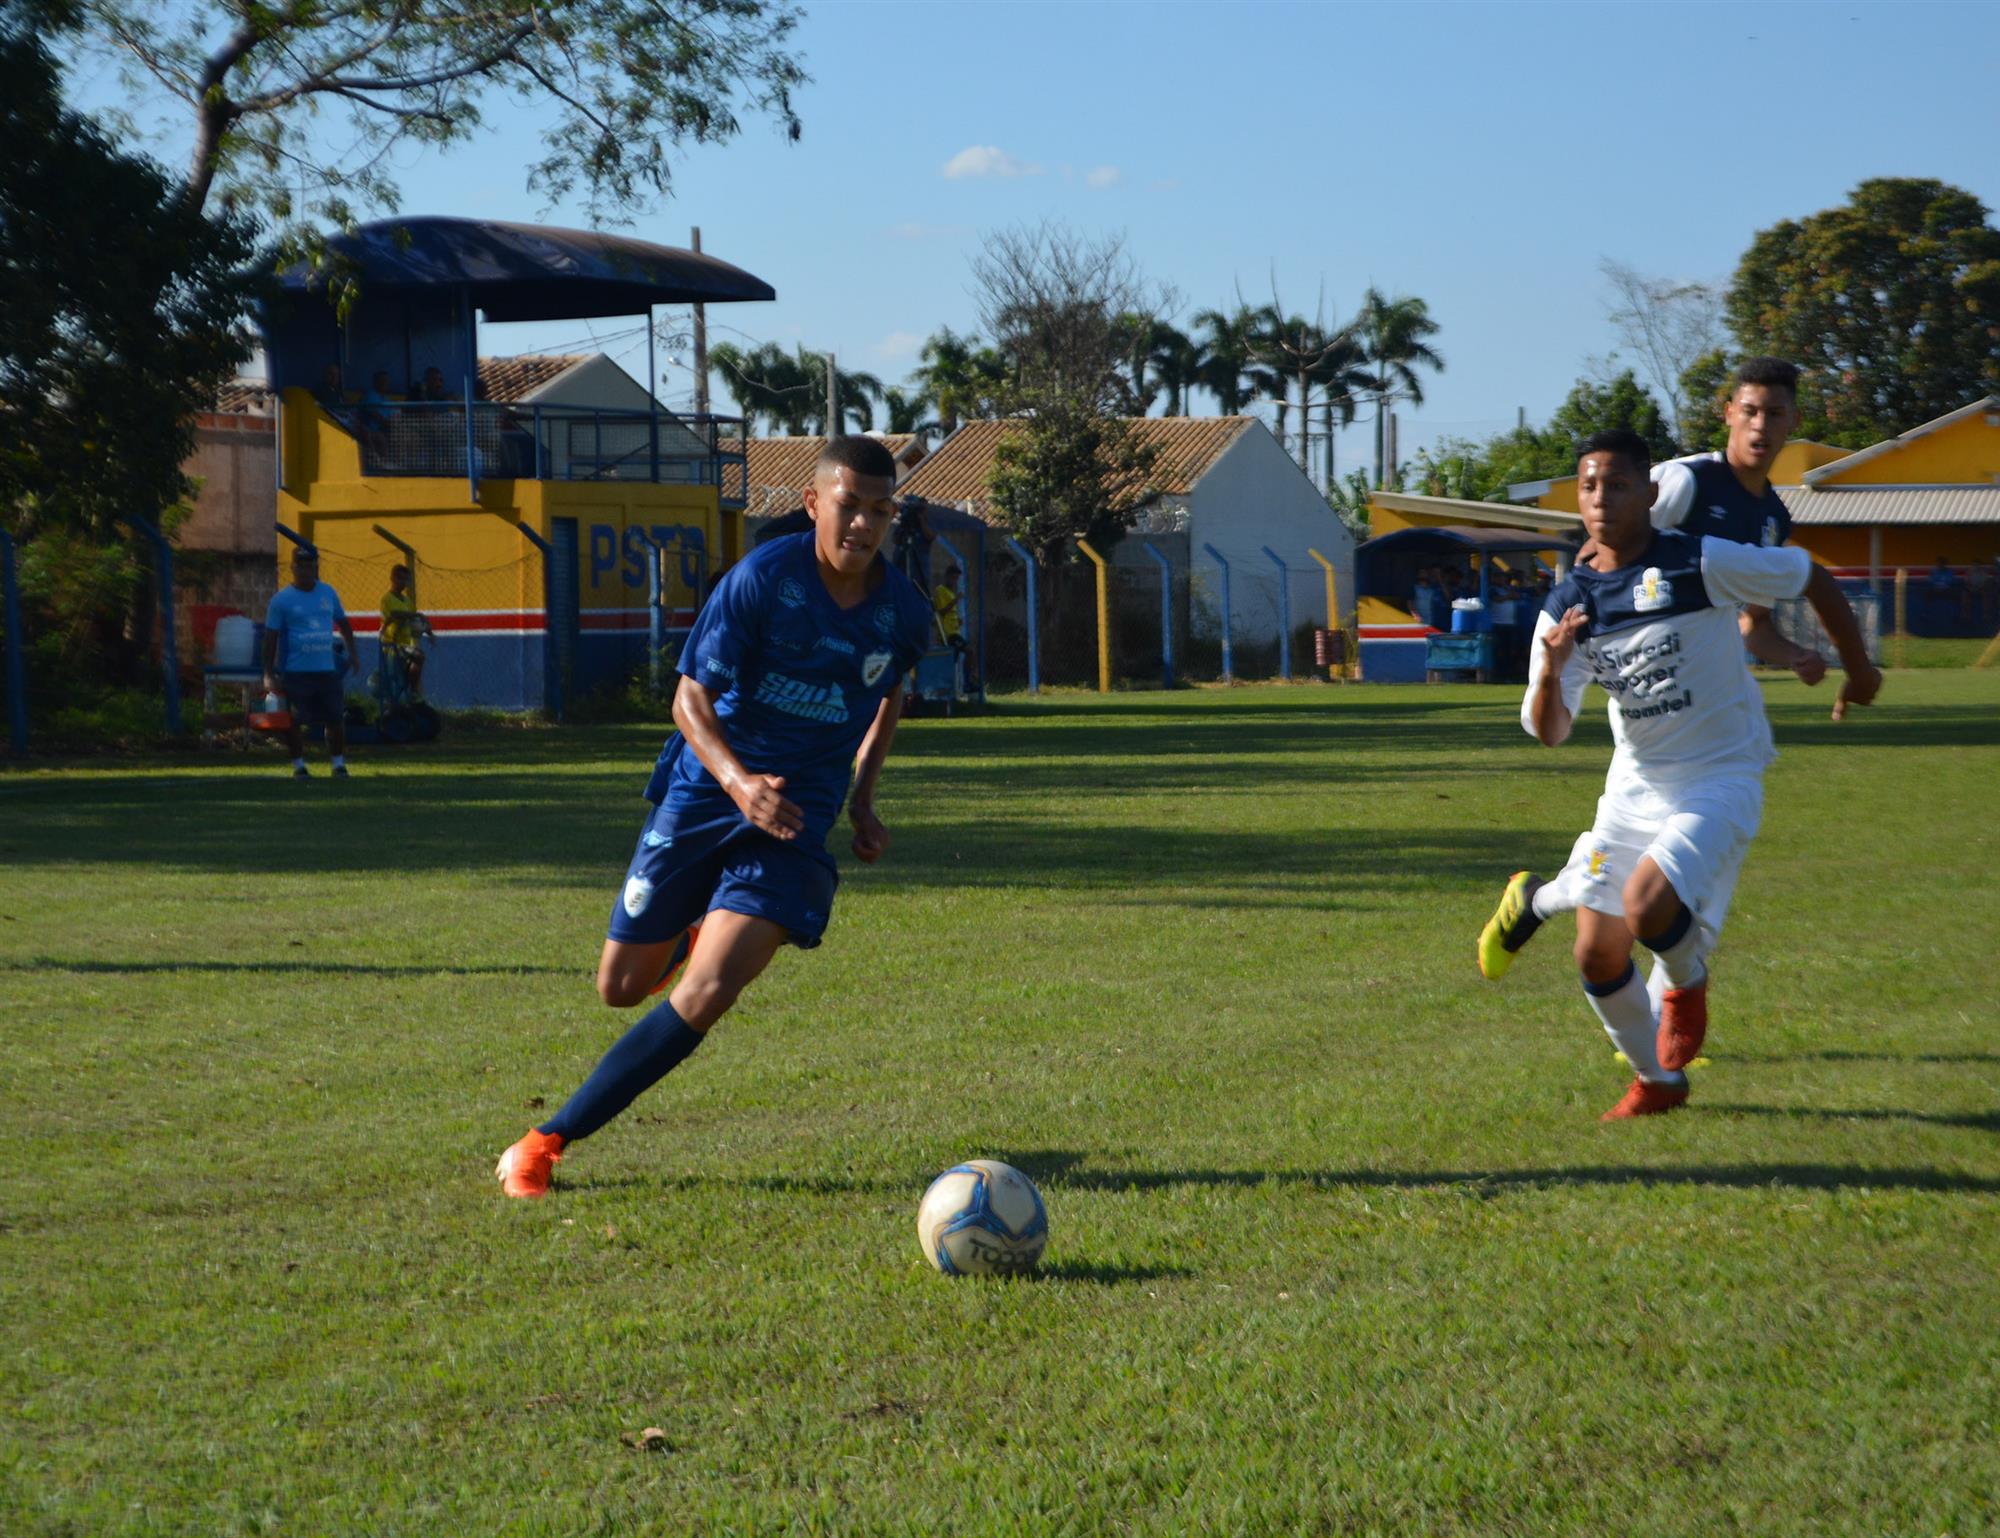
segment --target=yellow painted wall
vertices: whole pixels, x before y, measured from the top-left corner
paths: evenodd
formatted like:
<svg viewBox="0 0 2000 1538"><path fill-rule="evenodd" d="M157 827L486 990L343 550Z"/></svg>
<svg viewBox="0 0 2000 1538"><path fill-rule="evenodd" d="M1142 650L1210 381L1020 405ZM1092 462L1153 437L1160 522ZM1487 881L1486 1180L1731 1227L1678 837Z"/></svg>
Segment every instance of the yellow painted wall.
<svg viewBox="0 0 2000 1538"><path fill-rule="evenodd" d="M323 573L349 608L375 608L380 592L344 592L341 585L386 586L386 567L403 557L372 528L378 523L417 551L419 602L442 609L540 609L542 602L539 554L514 525L522 524L547 540L555 519L572 518L578 525L581 609L640 609L646 603L645 550L629 533L642 528L684 546L693 530L709 555L705 568L668 555L668 599L675 607L694 605L701 577L715 573L726 536L716 487L628 481L549 481L484 479L475 506L464 478L362 476L358 442L320 411L307 391L285 391L283 487L279 490L277 518L323 550ZM281 570L288 556L281 539Z"/></svg>
<svg viewBox="0 0 2000 1538"><path fill-rule="evenodd" d="M2000 523L1964 525L1882 526L1881 570L1887 575L1900 565L1916 573L1929 570L1941 555L1953 566L1987 563L2000 558ZM1860 526L1794 526L1793 542L1808 551L1818 563L1832 567L1866 569L1869 565L1870 528Z"/></svg>
<svg viewBox="0 0 2000 1538"><path fill-rule="evenodd" d="M1819 486L1991 484L2000 474L2000 412L1986 411L1895 446L1847 471L1835 471L1814 484Z"/></svg>

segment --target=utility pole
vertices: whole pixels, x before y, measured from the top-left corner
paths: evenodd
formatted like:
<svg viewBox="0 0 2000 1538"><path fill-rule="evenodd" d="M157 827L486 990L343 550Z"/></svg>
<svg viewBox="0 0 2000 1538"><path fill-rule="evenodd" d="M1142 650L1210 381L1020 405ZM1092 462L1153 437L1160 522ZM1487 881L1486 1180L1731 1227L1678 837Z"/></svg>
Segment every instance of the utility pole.
<svg viewBox="0 0 2000 1538"><path fill-rule="evenodd" d="M825 382L827 435L829 439L840 435L838 388L836 361L835 355L830 351L826 356L826 377Z"/></svg>
<svg viewBox="0 0 2000 1538"><path fill-rule="evenodd" d="M1387 444L1388 460L1386 474L1388 478L1395 478L1398 472L1398 424L1396 414L1393 410L1389 410L1387 416Z"/></svg>
<svg viewBox="0 0 2000 1538"><path fill-rule="evenodd" d="M1525 434L1526 429L1525 412L1525 405L1517 406L1517 433Z"/></svg>
<svg viewBox="0 0 2000 1538"><path fill-rule="evenodd" d="M704 417L710 412L705 305L697 300L692 308L693 361L695 414ZM701 232L698 226L692 229L691 249L698 255L702 251Z"/></svg>

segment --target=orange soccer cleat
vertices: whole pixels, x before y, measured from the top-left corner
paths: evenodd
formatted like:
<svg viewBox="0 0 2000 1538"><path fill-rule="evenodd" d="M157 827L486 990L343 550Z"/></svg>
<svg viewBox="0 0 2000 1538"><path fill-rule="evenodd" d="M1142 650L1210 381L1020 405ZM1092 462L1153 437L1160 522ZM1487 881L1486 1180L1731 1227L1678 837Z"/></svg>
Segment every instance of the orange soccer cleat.
<svg viewBox="0 0 2000 1538"><path fill-rule="evenodd" d="M1667 1113L1683 1106L1689 1097L1689 1087L1685 1081L1678 1084L1665 1084L1636 1077L1619 1103L1601 1116L1601 1122Z"/></svg>
<svg viewBox="0 0 2000 1538"><path fill-rule="evenodd" d="M1707 1025L1706 993L1707 981L1684 988L1668 990L1662 998L1656 1044L1657 1053L1662 1067L1671 1072L1681 1071L1699 1054L1705 1040Z"/></svg>
<svg viewBox="0 0 2000 1538"><path fill-rule="evenodd" d="M648 992L648 997L657 995L670 988L684 972L693 954L702 924L698 921L687 929L679 939L672 959L658 981Z"/></svg>
<svg viewBox="0 0 2000 1538"><path fill-rule="evenodd" d="M539 1198L547 1193L555 1163L560 1161L564 1140L559 1136L532 1129L500 1155L495 1172L502 1185L504 1194L511 1198Z"/></svg>

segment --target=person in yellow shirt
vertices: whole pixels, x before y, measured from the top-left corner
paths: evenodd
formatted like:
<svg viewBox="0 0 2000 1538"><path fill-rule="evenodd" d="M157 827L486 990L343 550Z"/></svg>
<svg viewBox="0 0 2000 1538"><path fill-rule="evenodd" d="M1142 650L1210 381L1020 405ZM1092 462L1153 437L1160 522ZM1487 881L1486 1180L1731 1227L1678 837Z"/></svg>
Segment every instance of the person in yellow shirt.
<svg viewBox="0 0 2000 1538"><path fill-rule="evenodd" d="M390 569L391 590L382 598L380 638L384 665L392 665L400 659L409 696L418 699L425 656L416 646L418 638L433 634L429 621L415 606L411 589L411 571L406 565L398 564Z"/></svg>
<svg viewBox="0 0 2000 1538"><path fill-rule="evenodd" d="M946 646L952 649L963 670L967 667L968 645L963 634L958 583L962 569L955 563L944 568L943 579L935 588L932 595L932 604L939 632Z"/></svg>

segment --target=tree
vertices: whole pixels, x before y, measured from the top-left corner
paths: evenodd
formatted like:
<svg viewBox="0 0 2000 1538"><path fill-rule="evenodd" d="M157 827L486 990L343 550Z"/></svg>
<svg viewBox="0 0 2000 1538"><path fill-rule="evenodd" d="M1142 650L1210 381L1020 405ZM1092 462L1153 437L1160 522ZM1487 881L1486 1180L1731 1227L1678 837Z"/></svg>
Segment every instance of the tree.
<svg viewBox="0 0 2000 1538"><path fill-rule="evenodd" d="M68 583L68 624L119 652L126 668L150 640L149 627L123 625L127 613L149 614L129 563L95 561L104 548L127 549L129 535L113 526L128 511L154 517L193 494L182 468L194 448L193 413L216 395L251 350L244 320L259 291L247 268L253 253L252 231L238 218L211 218L185 204L176 187L151 162L120 153L92 121L63 107L59 67L17 13L0 24L0 238L0 417L0 519L16 534L35 536L44 569L67 548L100 576Z"/></svg>
<svg viewBox="0 0 2000 1538"><path fill-rule="evenodd" d="M1261 312L1262 320L1251 347L1262 368L1255 377L1278 404L1277 436L1283 445L1289 390L1296 385L1299 411L1298 463L1302 471L1310 474L1310 416L1316 407L1327 416L1329 449L1334 419L1344 425L1354 419L1354 388L1368 381L1360 369L1362 350L1353 333L1345 328L1328 331L1317 316L1311 323L1298 316L1284 317L1282 302L1274 292L1273 303Z"/></svg>
<svg viewBox="0 0 2000 1538"><path fill-rule="evenodd" d="M1188 415L1189 397L1194 386L1200 382L1201 351L1190 337L1171 324L1160 322L1155 327L1148 360L1154 377L1166 393L1164 416L1179 417Z"/></svg>
<svg viewBox="0 0 2000 1538"><path fill-rule="evenodd" d="M1760 231L1739 263L1726 299L1730 325L1744 351L1779 355L1802 366L1800 403L1804 436L1839 445L1862 446L1899 433L2000 388L2000 235L1974 195L1934 179L1879 178L1859 183L1845 205Z"/></svg>
<svg viewBox="0 0 2000 1538"><path fill-rule="evenodd" d="M1210 309L1194 315L1194 324L1205 329L1198 341L1200 357L1197 382L1215 397L1221 415L1238 416L1256 391L1248 376L1254 362L1253 343L1260 322L1258 312L1240 303L1232 314Z"/></svg>
<svg viewBox="0 0 2000 1538"><path fill-rule="evenodd" d="M669 149L728 140L740 132L739 109L770 113L794 140L801 131L792 96L809 79L786 49L800 15L787 0L499 0L477 7L443 6L419 0L268 0L76 0L90 44L119 60L134 91L163 91L183 104L193 120L184 195L198 209L218 190L230 204L262 211L281 223L347 222L356 203L395 207L394 161L400 151L465 142L482 127L482 104L497 95L519 103L554 103L557 119L543 134L544 156L528 167L528 184L554 202L581 186L592 217L646 203L669 188Z"/></svg>
<svg viewBox="0 0 2000 1538"><path fill-rule="evenodd" d="M748 351L723 342L709 349L709 369L730 391L751 430L761 416L772 431L790 435L824 435L826 431L826 356L800 346L790 353L772 342ZM863 432L872 427L871 402L882 398L882 383L872 374L836 372L842 430L850 423Z"/></svg>
<svg viewBox="0 0 2000 1538"><path fill-rule="evenodd" d="M1091 239L1055 222L992 235L972 264L983 325L1013 366L998 403L1022 425L999 446L990 486L1000 523L1047 561L1068 558L1076 536L1111 540L1128 527L1146 493L1154 451L1136 435L1121 412L1124 400L1122 316L1156 314L1165 296L1145 281L1119 237Z"/></svg>
<svg viewBox="0 0 2000 1538"><path fill-rule="evenodd" d="M1685 393L1684 380L1699 359L1720 349L1724 338L1722 290L1718 284L1687 282L1645 275L1628 265L1606 257L1598 264L1610 290L1609 317L1621 342L1637 356L1651 386L1665 402L1680 442L1693 445L1698 404Z"/></svg>
<svg viewBox="0 0 2000 1538"><path fill-rule="evenodd" d="M907 392L895 386L888 386L883 392L888 432L894 434L928 434L940 425L928 415L932 403L921 388Z"/></svg>
<svg viewBox="0 0 2000 1538"><path fill-rule="evenodd" d="M1680 441L1685 451L1720 450L1726 447L1728 431L1723 412L1732 376L1732 367L1725 352L1718 348L1697 358L1680 377L1680 396L1684 403Z"/></svg>
<svg viewBox="0 0 2000 1538"><path fill-rule="evenodd" d="M1009 373L1005 361L995 349L980 347L977 335L959 336L946 326L927 340L920 353L921 362L912 380L937 408L941 430L947 435L955 431L963 419L998 416L996 401Z"/></svg>
<svg viewBox="0 0 2000 1538"><path fill-rule="evenodd" d="M1386 452L1386 416L1391 402L1402 397L1422 405L1422 386L1415 370L1420 366L1442 373L1445 360L1427 341L1441 329L1429 316L1427 303L1419 298L1403 296L1388 298L1372 286L1365 291L1359 311L1349 326L1361 349L1363 367L1360 373L1361 386L1374 396L1377 406L1375 457L1375 483L1382 484Z"/></svg>
<svg viewBox="0 0 2000 1538"><path fill-rule="evenodd" d="M1551 473L1563 475L1575 472L1575 445L1592 434L1613 429L1631 430L1645 439L1656 460L1674 457L1680 450L1659 403L1628 368L1606 384L1580 378L1552 417L1549 427L1551 453L1566 456L1565 467Z"/></svg>

